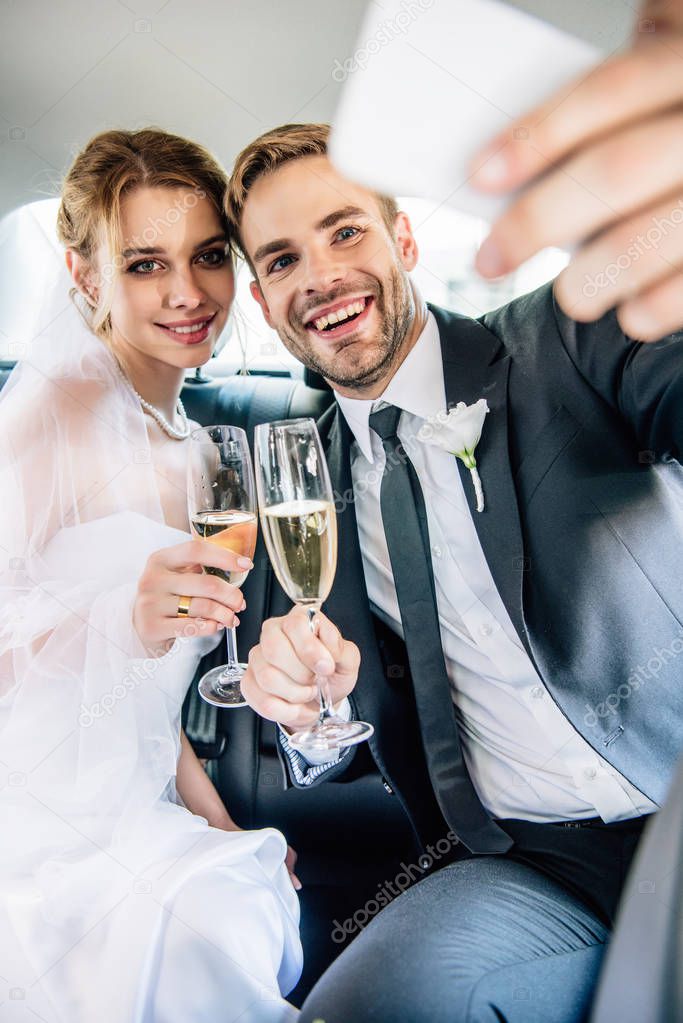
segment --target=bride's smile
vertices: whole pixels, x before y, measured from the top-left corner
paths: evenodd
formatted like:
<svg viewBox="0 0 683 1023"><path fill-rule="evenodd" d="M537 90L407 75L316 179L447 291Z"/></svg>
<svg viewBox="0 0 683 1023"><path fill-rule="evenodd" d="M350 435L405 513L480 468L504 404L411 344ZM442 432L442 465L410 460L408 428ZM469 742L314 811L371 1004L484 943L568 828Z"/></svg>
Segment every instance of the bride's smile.
<svg viewBox="0 0 683 1023"><path fill-rule="evenodd" d="M205 364L210 358L224 328L234 295L234 277L227 236L214 203L202 189L140 186L121 196L119 220L109 232L103 229L91 266L78 253L68 254L67 262L85 297L110 324L109 343L135 389L171 422L186 370Z"/></svg>

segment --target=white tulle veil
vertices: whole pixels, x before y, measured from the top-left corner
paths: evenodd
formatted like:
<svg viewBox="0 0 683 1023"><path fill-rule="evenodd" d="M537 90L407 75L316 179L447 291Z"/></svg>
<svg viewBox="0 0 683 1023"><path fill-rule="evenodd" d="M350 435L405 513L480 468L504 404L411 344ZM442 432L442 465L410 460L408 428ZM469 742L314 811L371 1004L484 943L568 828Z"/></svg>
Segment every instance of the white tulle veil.
<svg viewBox="0 0 683 1023"><path fill-rule="evenodd" d="M199 659L218 639L181 638L163 658L149 658L134 630L131 616L139 576L151 551L188 539L187 534L165 525L143 414L135 397L117 371L112 353L89 329L68 295L72 283L50 226L56 206L21 224L24 254L28 229L48 271L32 288L33 304L25 308L14 349L21 359L0 394L0 791L0 932L4 974L10 973L14 948L23 950L15 965L19 974L30 960L33 975L45 984L60 971L60 990L73 989L75 999L103 997L101 986L111 983L111 1005L122 999L114 974L105 971L92 986L66 974L77 959L66 954L73 937L69 929L70 914L78 918L78 941L87 943L104 933L101 922L142 885L157 885L167 901L177 864L188 863L187 851L201 833L178 834L171 818L180 812L193 821L174 793L182 701ZM135 945L136 933L150 935L139 914L151 914L151 904L132 900L117 944L114 925L87 959ZM270 876L281 870L284 842L275 832L262 832L253 847ZM0 225L0 261L13 263L17 224L11 220ZM84 1003L58 1019L89 1018ZM233 836L219 833L224 845L210 854L230 863L224 844ZM121 1001L120 1012L133 1014L130 1005Z"/></svg>
<svg viewBox="0 0 683 1023"><path fill-rule="evenodd" d="M30 340L21 341L23 356L0 394L0 746L5 771L2 814L36 809L33 797L46 801L54 812L77 810L78 800L94 800L121 821L127 808L119 805L122 776L137 769L135 751L142 723L135 716L135 699L118 699L116 710L97 718L93 715L117 682L121 682L131 659L147 656L132 627L132 599L146 558L166 533L143 414L135 397L118 372L112 353L90 330L68 294L72 283L57 249L54 268L31 319L36 328ZM168 781L168 760L159 741L159 775L148 772L149 794L129 793L131 807L139 813ZM1 843L0 860L17 852L11 843ZM61 770L68 763L73 775L68 793ZM180 542L185 534L170 529L167 541ZM111 720L121 718L122 729L111 729ZM106 773L117 775L111 791Z"/></svg>

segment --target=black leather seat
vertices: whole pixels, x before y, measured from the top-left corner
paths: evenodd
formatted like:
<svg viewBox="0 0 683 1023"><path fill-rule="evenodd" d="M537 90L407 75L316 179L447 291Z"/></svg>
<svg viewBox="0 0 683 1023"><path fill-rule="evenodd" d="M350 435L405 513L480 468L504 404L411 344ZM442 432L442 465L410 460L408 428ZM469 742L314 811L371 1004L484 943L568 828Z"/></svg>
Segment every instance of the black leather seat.
<svg viewBox="0 0 683 1023"><path fill-rule="evenodd" d="M8 378L11 371L15 363L12 361L0 361L0 389L5 383Z"/></svg>

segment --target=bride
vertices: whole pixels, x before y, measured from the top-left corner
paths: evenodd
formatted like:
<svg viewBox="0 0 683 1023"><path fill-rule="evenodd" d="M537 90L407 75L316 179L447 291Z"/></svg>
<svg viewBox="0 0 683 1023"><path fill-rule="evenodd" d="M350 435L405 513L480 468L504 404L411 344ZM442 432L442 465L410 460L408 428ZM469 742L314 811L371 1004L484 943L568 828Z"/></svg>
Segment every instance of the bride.
<svg viewBox="0 0 683 1023"><path fill-rule="evenodd" d="M201 565L235 569L236 555L189 537L185 476L188 433L199 424L188 421L179 397L185 372L208 361L227 319L235 288L222 201L226 177L206 149L179 137L150 129L101 133L77 156L64 182L57 226L67 265L54 294L40 295L42 329L0 395L0 902L3 993L49 1023L219 1023L274 1023L297 1018L283 996L296 984L301 968L297 898L285 862L287 843L275 829L243 832L233 822L180 727L181 706L200 658L215 646L244 604L239 589L201 571Z"/></svg>

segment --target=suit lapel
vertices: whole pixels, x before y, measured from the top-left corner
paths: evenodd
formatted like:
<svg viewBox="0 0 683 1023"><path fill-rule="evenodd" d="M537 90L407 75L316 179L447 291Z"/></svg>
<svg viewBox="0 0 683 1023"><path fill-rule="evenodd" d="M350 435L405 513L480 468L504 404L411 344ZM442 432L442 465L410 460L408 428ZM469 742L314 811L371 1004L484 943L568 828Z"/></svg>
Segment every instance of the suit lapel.
<svg viewBox="0 0 683 1023"><path fill-rule="evenodd" d="M441 343L446 395L449 410L462 400L469 405L484 397L489 407L475 456L484 491L485 507L484 512L477 512L475 494L470 472L458 457L457 463L471 515L492 576L514 626L527 651L531 655L523 614L523 586L525 561L517 498L512 476L508 438L508 380L511 360L498 338L477 321L430 306L438 325Z"/></svg>

